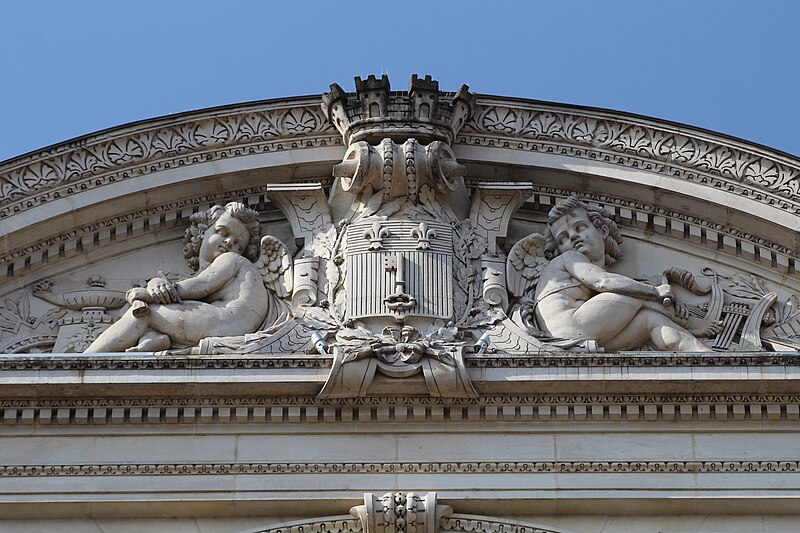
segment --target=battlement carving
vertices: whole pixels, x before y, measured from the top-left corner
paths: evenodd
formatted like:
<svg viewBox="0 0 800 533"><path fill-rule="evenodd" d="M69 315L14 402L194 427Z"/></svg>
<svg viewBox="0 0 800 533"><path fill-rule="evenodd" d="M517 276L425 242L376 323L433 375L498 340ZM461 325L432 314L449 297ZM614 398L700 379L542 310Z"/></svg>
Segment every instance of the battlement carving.
<svg viewBox="0 0 800 533"><path fill-rule="evenodd" d="M356 94L348 94L337 84L332 84L330 92L323 94L322 109L332 124L342 133L345 144L350 145L360 141L375 143L385 138L401 141L412 137L423 143L439 141L452 145L458 132L469 118L475 105L477 97L468 91L468 86L464 85L452 96L440 93L438 82L429 75L422 79L413 74L406 93L391 91L388 76L383 74L379 80L372 74L365 80L355 77Z"/></svg>

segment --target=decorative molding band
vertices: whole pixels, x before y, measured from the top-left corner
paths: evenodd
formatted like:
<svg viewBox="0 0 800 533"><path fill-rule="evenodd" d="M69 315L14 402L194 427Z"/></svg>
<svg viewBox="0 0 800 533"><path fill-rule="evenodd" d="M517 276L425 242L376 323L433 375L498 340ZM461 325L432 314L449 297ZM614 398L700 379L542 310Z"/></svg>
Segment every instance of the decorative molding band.
<svg viewBox="0 0 800 533"><path fill-rule="evenodd" d="M240 475L357 474L361 475L374 474L524 474L557 473L592 474L599 473L622 474L658 473L673 474L717 473L721 474L738 473L800 473L800 461L794 460L747 461L733 460L716 460L712 461L539 461L517 462L410 462L280 463L221 462L203 463L118 463L41 465L0 465L0 477L130 476L189 475Z"/></svg>
<svg viewBox="0 0 800 533"><path fill-rule="evenodd" d="M450 516L442 518L439 523L439 533L444 532L475 533L559 533L559 531L534 525L507 521L485 516L465 515L454 514Z"/></svg>
<svg viewBox="0 0 800 533"><path fill-rule="evenodd" d="M266 356L238 356L234 355L212 356L139 356L122 354L108 355L43 354L39 355L8 355L0 358L0 371L25 370L123 370L228 369L313 368L330 368L333 360L331 356L289 354ZM464 358L467 367L614 367L681 367L691 365L705 367L730 366L800 366L800 352L716 352L708 355L691 353L643 352L601 353L566 352L562 353L529 354L523 357L513 356L468 355Z"/></svg>
<svg viewBox="0 0 800 533"><path fill-rule="evenodd" d="M0 218L76 193L151 172L242 155L279 151L298 148L341 144L341 137L320 111L317 96L300 99L276 101L244 106L225 111L211 110L175 118L169 117L92 135L7 162L0 167Z"/></svg>
<svg viewBox="0 0 800 533"><path fill-rule="evenodd" d="M289 354L274 356L238 356L232 355L203 357L191 356L129 356L121 354L105 355L46 354L39 356L8 356L0 358L0 371L10 370L140 370L189 369L193 370L202 369L305 368L331 368L333 358L316 355L303 355Z"/></svg>
<svg viewBox="0 0 800 533"><path fill-rule="evenodd" d="M691 395L651 396L604 395L593 396L483 397L471 404L453 399L405 397L340 400L314 404L312 397L280 398L263 397L249 398L89 399L27 400L3 400L0 404L0 425L73 425L254 424L360 422L364 423L529 422L702 421L800 421L800 395L724 395L714 396Z"/></svg>
<svg viewBox="0 0 800 533"><path fill-rule="evenodd" d="M215 203L237 200L263 213L274 207L266 198L267 185L222 193L200 196L119 215L17 248L0 257L0 282L7 276L20 276L37 270L55 260L61 261L91 250L169 228L183 227L192 213L206 209ZM621 227L652 231L665 237L707 248L715 253L725 253L784 273L795 274L800 270L800 250L788 248L742 230L728 227L690 215L620 198L597 194L582 194L587 201L604 207L614 213ZM525 205L545 212L557 201L571 195L574 191L533 184L534 193Z"/></svg>
<svg viewBox="0 0 800 533"><path fill-rule="evenodd" d="M505 367L514 368L551 367L634 367L733 366L800 365L800 353L762 352L739 354L716 352L707 354L693 353L666 353L652 352L608 354L585 352L579 352L566 355L559 353L527 354L523 356L476 356L465 358L466 367L491 368Z"/></svg>
<svg viewBox="0 0 800 533"><path fill-rule="evenodd" d="M176 117L156 119L91 135L0 164L0 218L65 196L150 172L229 157L313 146L341 145L341 138L319 109L320 97L308 97L249 104L222 110L207 110ZM639 168L721 188L800 213L799 191L800 161L784 154L700 130L618 113L514 99L482 96L472 118L458 137L457 143L493 146L567 155Z"/></svg>
<svg viewBox="0 0 800 533"><path fill-rule="evenodd" d="M797 199L800 189L800 160L781 153L701 130L621 113L519 100L508 100L492 97L482 97L476 110L458 137L458 143L502 147L564 155L608 162L655 172L704 184L748 196L758 201L800 213L800 203Z"/></svg>

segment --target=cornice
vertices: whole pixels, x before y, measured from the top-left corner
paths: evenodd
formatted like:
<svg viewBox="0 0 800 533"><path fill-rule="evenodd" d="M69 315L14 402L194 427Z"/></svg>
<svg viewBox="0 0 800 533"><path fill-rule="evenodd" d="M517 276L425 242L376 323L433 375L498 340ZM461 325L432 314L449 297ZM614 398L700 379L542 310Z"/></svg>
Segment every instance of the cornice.
<svg viewBox="0 0 800 533"><path fill-rule="evenodd" d="M231 354L212 356L149 355L97 354L39 354L19 356L9 355L0 358L0 371L11 370L25 371L38 370L110 370L217 369L330 368L333 359L329 356L288 354L252 355L239 355ZM783 366L800 365L800 354L793 352L719 352L711 354L656 352L588 353L576 352L541 353L543 354L465 356L466 367L496 367L519 368L544 367L677 367L697 366L704 367Z"/></svg>
<svg viewBox="0 0 800 533"><path fill-rule="evenodd" d="M159 170L248 154L341 144L341 138L319 109L320 97L302 97L231 106L154 119L99 132L0 163L0 218L79 192ZM696 128L618 112L485 95L478 98L477 109L456 142L569 155L653 171L742 194L760 202L800 212L800 205L794 197L799 192L800 160L787 154Z"/></svg>
<svg viewBox="0 0 800 533"><path fill-rule="evenodd" d="M800 213L800 205L796 197L800 189L800 161L796 158L777 151L696 128L624 113L517 99L482 96L474 113L458 137L458 143L501 147L564 155L608 162L655 172L704 184L747 196L754 200Z"/></svg>
<svg viewBox="0 0 800 533"><path fill-rule="evenodd" d="M0 218L90 189L160 170L249 154L342 144L339 135L319 110L319 97L305 97L296 99L275 100L145 121L87 136L0 164Z"/></svg>
<svg viewBox="0 0 800 533"><path fill-rule="evenodd" d="M214 204L247 197L251 207L264 213L275 207L267 199L268 184L218 193L200 195L124 213L69 230L8 251L0 259L0 286L10 278L26 277L25 283L30 283L43 275L52 276L69 269L71 258L87 252L101 252L104 247L153 235L165 236L164 229L183 228L187 211L202 210ZM598 203L615 212L620 226L640 233L643 225L650 231L673 240L677 243L684 242L707 249L712 254L723 254L777 271L782 274L798 272L797 261L800 251L783 246L758 235L696 216L646 203L603 194L582 194L587 200ZM547 213L550 203L574 193L570 190L533 184L533 194L525 208ZM30 274L49 266L47 273L31 278ZM9 283L1 294L19 287ZM58 257L59 261L50 261L51 257Z"/></svg>
<svg viewBox="0 0 800 533"><path fill-rule="evenodd" d="M310 355L276 356L216 356L198 357L168 356L72 355L6 356L0 359L3 397L0 401L0 424L7 426L199 425L234 425L345 423L521 423L580 422L602 423L655 421L670 422L735 422L770 421L796 424L800 419L800 396L796 392L800 374L800 358L797 354L767 353L696 355L645 352L625 354L576 354L516 357L489 356L467 357L465 362L481 395L477 399L425 397L410 384L400 391L359 398L316 399L332 359Z"/></svg>

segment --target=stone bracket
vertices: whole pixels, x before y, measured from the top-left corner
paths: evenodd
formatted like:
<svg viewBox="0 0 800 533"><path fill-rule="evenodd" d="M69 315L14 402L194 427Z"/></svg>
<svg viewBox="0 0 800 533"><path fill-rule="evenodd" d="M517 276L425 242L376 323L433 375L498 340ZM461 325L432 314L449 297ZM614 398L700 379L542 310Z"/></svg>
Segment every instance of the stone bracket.
<svg viewBox="0 0 800 533"><path fill-rule="evenodd" d="M515 211L534 193L531 183L497 182L482 182L477 185L473 197L470 221L475 231L487 240L487 253L493 256L497 255L498 239L504 239L507 235L507 231L510 220Z"/></svg>
<svg viewBox="0 0 800 533"><path fill-rule="evenodd" d="M287 217L291 225L295 238L302 241L303 255L318 255L313 252L316 235L328 231L332 225L330 212L326 196L320 182L303 184L280 184L267 186L267 194L269 199L275 203Z"/></svg>

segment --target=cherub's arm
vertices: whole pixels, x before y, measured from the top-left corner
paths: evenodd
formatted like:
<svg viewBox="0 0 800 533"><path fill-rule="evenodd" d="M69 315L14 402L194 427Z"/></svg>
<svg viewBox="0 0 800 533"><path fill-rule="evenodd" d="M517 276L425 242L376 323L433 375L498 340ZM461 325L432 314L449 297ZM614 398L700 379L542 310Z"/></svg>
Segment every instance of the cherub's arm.
<svg viewBox="0 0 800 533"><path fill-rule="evenodd" d="M193 277L175 283L178 294L182 299L202 299L216 292L228 284L239 272L241 260L248 260L233 252L228 252L219 256L206 268Z"/></svg>
<svg viewBox="0 0 800 533"><path fill-rule="evenodd" d="M571 275L596 292L610 292L647 300L660 300L666 297L673 297L671 289L668 284L657 287L634 280L626 276L612 273L593 263L581 253L574 251L568 251L562 254L564 267Z"/></svg>

